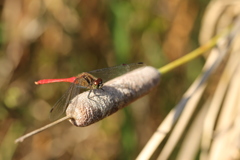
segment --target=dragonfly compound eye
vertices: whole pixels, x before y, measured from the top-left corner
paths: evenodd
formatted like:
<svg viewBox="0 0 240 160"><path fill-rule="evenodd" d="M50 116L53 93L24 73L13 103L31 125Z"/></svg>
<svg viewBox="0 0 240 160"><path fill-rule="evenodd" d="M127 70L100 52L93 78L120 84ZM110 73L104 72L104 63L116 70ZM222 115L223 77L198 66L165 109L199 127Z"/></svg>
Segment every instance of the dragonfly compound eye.
<svg viewBox="0 0 240 160"><path fill-rule="evenodd" d="M102 80L103 79L99 78L95 81L94 82L94 87L97 88L97 89L102 87L103 85Z"/></svg>

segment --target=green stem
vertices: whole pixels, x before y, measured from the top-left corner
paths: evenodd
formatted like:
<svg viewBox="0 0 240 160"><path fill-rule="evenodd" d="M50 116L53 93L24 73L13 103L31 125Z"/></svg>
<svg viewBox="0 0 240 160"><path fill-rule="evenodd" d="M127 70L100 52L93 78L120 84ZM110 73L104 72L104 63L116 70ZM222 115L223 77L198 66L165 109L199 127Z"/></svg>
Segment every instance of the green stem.
<svg viewBox="0 0 240 160"><path fill-rule="evenodd" d="M219 34L214 37L204 45L198 48L186 55L166 65L158 69L161 74L164 74L177 67L188 62L197 57L203 54L210 49L215 46L219 39L220 38L226 35L230 32L230 28L232 27L229 27Z"/></svg>

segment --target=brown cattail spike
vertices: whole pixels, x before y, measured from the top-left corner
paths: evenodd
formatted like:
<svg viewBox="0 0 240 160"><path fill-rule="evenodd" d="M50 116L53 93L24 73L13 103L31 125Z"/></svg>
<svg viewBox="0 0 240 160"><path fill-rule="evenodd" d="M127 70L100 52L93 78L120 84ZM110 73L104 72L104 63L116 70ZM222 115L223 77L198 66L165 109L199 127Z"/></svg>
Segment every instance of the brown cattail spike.
<svg viewBox="0 0 240 160"><path fill-rule="evenodd" d="M81 127L87 126L96 122L112 114L122 108L126 106L132 102L148 93L157 86L160 80L160 73L154 67L146 66L135 70L126 74L116 78L108 82L103 85L102 89L97 89L90 91L85 92L75 97L69 105L66 111L67 117L73 117L69 119L72 124L76 126Z"/></svg>
<svg viewBox="0 0 240 160"><path fill-rule="evenodd" d="M160 73L155 68L147 66L149 67L144 67L137 69L122 76L116 78L106 83L102 88L98 89L91 90L78 95L72 100L68 107L66 111L67 116L64 117L45 126L31 132L23 136L16 139L15 143L21 142L25 139L29 137L39 133L51 127L68 119L74 125L80 127L87 126L96 122L112 114L137 99L145 95L157 86L160 80Z"/></svg>

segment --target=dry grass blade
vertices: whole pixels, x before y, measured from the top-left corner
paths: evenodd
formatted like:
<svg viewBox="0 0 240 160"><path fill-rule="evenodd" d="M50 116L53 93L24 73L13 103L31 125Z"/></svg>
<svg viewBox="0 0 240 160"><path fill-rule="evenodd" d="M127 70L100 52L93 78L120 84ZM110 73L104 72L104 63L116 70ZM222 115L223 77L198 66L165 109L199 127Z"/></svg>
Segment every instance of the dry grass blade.
<svg viewBox="0 0 240 160"><path fill-rule="evenodd" d="M211 145L214 133L215 127L215 126L218 122L218 117L222 107L222 103L224 103L224 97L225 97L228 90L229 84L232 78L233 78L233 74L235 74L236 68L239 64L239 61L240 55L235 51L230 54L230 57L222 75L221 76L218 86L213 96L213 98L211 104L210 104L208 113L207 113L204 125L203 132L201 154L201 159L208 159L209 157L209 150L212 150ZM238 23L233 30L232 34L233 38L239 32L239 23ZM238 43L235 38L233 45ZM214 158L211 159L215 159L217 154L215 154ZM231 106L234 107L234 106L235 105Z"/></svg>
<svg viewBox="0 0 240 160"><path fill-rule="evenodd" d="M180 140L187 128L187 126L191 124L191 118L192 118L200 99L201 99L204 91L207 84L206 81L216 68L220 65L222 61L224 56L228 53L230 47L236 36L239 32L239 25L237 20L235 25L229 34L225 37L220 38L215 48L211 52L203 69L203 74L199 76L185 94L182 99L176 107L169 114L154 134L138 157L137 159L149 159L166 136L169 132L170 134L158 158L159 159L168 159L173 152L177 145L179 144ZM214 110L213 116L210 111L206 120L206 124L211 126L208 133L209 137L207 143L209 148L210 147L214 125L216 121L220 107L226 91L226 85L225 90L222 86L220 90L220 95L216 94L212 101L206 104L210 106L217 106L210 108ZM185 146L179 151L181 154L178 158L184 157L188 156L184 150ZM231 61L230 64L233 65L235 64L235 69L236 71L236 66L239 62L240 57L235 57L235 62ZM197 146L195 142L195 149L193 149L191 154L193 158L193 156L197 151ZM200 142L200 134L196 134L198 135L195 140ZM203 122L204 115L201 115L199 121ZM208 122L210 118L213 121ZM205 109L204 113L208 112ZM202 132L200 128L199 133ZM189 133L188 135L194 136ZM203 158L208 156L202 156ZM201 149L206 149L206 147Z"/></svg>
<svg viewBox="0 0 240 160"><path fill-rule="evenodd" d="M236 102L239 97L237 94L239 89L239 58L240 60L239 48L233 48L232 52L230 56L231 56L221 78L213 100L209 113L206 120L205 125L203 141L203 146L205 150L210 150L209 159L227 159L231 157L227 156L228 152L225 147L229 144L230 135L228 131L235 120L237 111L237 107ZM217 124L216 128L217 132L216 137L214 135L215 125ZM239 40L235 39L235 44L239 44ZM214 140L212 146L211 144L212 138ZM209 156L204 156L207 157Z"/></svg>
<svg viewBox="0 0 240 160"><path fill-rule="evenodd" d="M240 76L240 67L239 62L237 67L231 80L229 83L229 87L226 93L226 97L223 103L219 117L218 122L217 120L216 132L215 136L213 136L214 140L211 148L210 155L210 159L218 159L220 160L231 159L232 155L231 154L231 150L235 148L235 151L238 147L234 140L237 140L237 138L232 127L237 117L238 109L236 106L239 96L238 92L240 89L240 80L239 82ZM239 55L238 58L240 58Z"/></svg>
<svg viewBox="0 0 240 160"><path fill-rule="evenodd" d="M168 139L166 144L165 144L163 149L160 154L158 158L160 160L165 159L169 159L170 154L171 154L176 146L188 124L194 112L201 97L206 86L205 84L200 87L188 101L187 103L181 106L182 107L184 107L184 110L180 118L177 123L174 127Z"/></svg>
<svg viewBox="0 0 240 160"><path fill-rule="evenodd" d="M173 151L180 139L187 126L190 122L190 120L197 107L199 101L202 96L203 92L205 89L206 85L206 81L220 63L226 53L226 51L221 53L218 53L215 48L210 55L203 70L203 74L199 76L185 94L180 102L176 107L176 112L174 118L174 123L180 116L180 118L174 127L168 140L158 158L159 159L168 159L170 155Z"/></svg>
<svg viewBox="0 0 240 160"><path fill-rule="evenodd" d="M176 108L171 111L157 130L151 138L148 143L143 150L139 155L137 159L149 159L158 146L170 131L181 114L185 107L189 109L189 111L184 110L185 114L189 114L190 115L181 116L187 118L181 120L186 124L191 116L191 114L194 110L193 102L196 105L205 87L204 85L203 85L214 70L218 66L222 59L225 54L225 51L224 53L219 55L217 52L213 52L207 61L203 70L203 74L196 80L183 97L182 99L176 107ZM162 153L159 157L159 159L167 159L167 158L171 152L172 148L164 147L164 149ZM179 138L182 132L181 133L178 128L175 132L179 133L177 137L175 134L175 138ZM171 141L170 143L169 141L170 146L173 146ZM192 99L190 98L194 99L190 102L188 101ZM182 123L179 123L181 127L182 127ZM191 96L195 96L196 95L195 99ZM177 139L176 139L172 141L177 141ZM188 107L186 107L187 103Z"/></svg>
<svg viewBox="0 0 240 160"><path fill-rule="evenodd" d="M201 137L202 129L203 126L202 126L207 110L208 112L209 103L211 100L211 98L209 98L205 103L196 116L193 121L193 122L190 127L184 138L182 143L181 148L177 157L176 160L193 160L197 154L199 150L199 145Z"/></svg>

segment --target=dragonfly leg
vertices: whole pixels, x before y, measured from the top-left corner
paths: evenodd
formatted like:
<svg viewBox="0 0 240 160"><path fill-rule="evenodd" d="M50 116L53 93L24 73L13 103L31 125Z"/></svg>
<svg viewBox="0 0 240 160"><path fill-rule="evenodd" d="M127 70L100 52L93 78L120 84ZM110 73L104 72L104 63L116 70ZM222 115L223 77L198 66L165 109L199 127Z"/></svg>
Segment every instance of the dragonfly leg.
<svg viewBox="0 0 240 160"><path fill-rule="evenodd" d="M92 91L92 89L90 89L88 96L89 100L90 99L90 95Z"/></svg>

